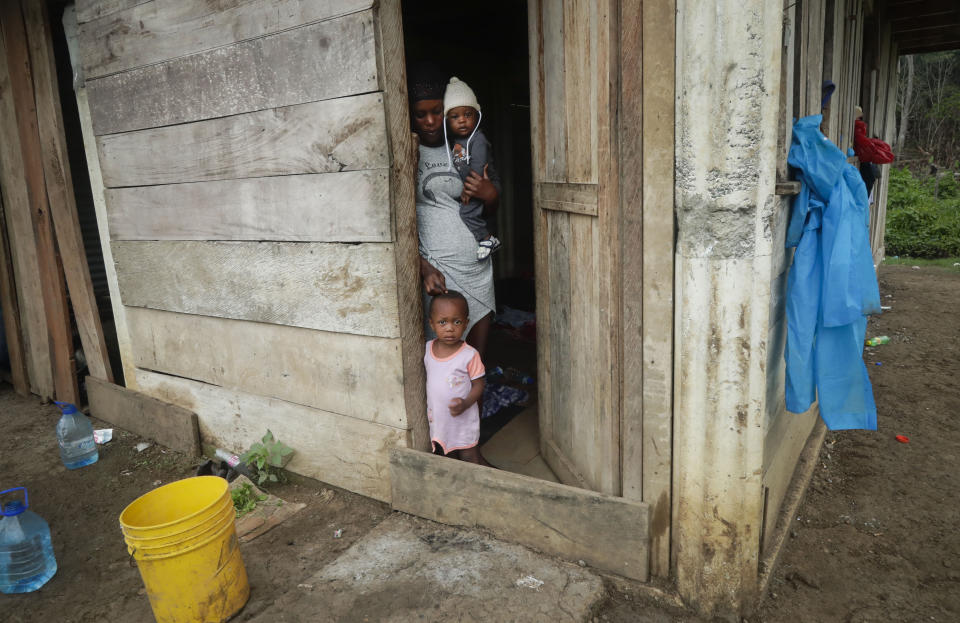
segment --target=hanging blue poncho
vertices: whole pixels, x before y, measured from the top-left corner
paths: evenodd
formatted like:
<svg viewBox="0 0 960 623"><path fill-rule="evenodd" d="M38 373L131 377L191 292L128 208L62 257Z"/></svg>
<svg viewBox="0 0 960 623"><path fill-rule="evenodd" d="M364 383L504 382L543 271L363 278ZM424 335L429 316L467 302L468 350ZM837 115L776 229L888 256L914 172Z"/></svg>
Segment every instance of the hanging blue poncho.
<svg viewBox="0 0 960 623"><path fill-rule="evenodd" d="M819 396L820 415L830 430L855 429L877 430L876 410L869 378L862 357L867 315L880 312L879 294L868 234L868 199L863 181L855 167L847 162L843 153L819 131L822 115L812 115L795 122L788 163L797 170L802 185L800 194L795 198L786 241L787 247L796 247L787 286L786 407L791 412L804 413Z"/></svg>

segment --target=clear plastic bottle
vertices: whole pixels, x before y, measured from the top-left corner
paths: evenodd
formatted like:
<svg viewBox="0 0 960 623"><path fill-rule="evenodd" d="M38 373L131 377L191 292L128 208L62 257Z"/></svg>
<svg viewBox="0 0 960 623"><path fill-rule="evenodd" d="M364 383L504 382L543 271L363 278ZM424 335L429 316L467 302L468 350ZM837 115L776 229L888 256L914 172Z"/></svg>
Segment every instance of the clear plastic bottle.
<svg viewBox="0 0 960 623"><path fill-rule="evenodd" d="M49 526L41 517L29 509L27 491L23 486L0 492L0 496L17 491L23 491L24 501L15 500L2 505L2 518L0 518L0 593L25 593L37 590L53 577L57 570L57 565L52 545Z"/></svg>
<svg viewBox="0 0 960 623"><path fill-rule="evenodd" d="M99 457L98 451L93 433L93 428L88 418L73 405L69 403L55 402L63 414L57 425L56 431L62 460L67 469L75 469L95 463Z"/></svg>

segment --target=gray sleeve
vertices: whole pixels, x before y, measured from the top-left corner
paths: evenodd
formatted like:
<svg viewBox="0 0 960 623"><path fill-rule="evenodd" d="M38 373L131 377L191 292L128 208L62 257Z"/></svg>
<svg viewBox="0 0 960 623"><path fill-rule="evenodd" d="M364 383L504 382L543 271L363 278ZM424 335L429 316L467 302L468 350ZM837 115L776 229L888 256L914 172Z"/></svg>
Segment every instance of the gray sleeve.
<svg viewBox="0 0 960 623"><path fill-rule="evenodd" d="M502 190L499 176L494 166L492 152L492 147L490 143L482 132L478 131L471 145L470 158L470 168L482 176L485 165L489 165L487 171L488 177L495 186L499 194Z"/></svg>

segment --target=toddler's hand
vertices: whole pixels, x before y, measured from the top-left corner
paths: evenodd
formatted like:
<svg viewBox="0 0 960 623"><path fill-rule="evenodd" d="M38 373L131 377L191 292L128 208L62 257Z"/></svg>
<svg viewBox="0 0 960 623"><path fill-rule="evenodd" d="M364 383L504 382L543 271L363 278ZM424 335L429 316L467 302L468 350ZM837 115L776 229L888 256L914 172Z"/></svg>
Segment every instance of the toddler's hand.
<svg viewBox="0 0 960 623"><path fill-rule="evenodd" d="M451 415L455 417L459 415L465 411L466 407L463 398L455 398L448 404L450 411Z"/></svg>

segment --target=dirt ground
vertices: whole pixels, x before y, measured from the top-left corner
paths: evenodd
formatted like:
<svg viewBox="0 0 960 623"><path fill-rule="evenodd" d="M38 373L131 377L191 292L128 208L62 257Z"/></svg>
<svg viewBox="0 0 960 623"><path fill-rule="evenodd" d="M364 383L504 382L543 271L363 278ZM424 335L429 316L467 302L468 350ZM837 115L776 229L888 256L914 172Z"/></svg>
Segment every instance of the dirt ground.
<svg viewBox="0 0 960 623"><path fill-rule="evenodd" d="M960 513L955 476L960 470L960 381L960 271L891 266L880 269L881 295L889 310L870 322L869 335L889 335L892 342L866 351L879 413L879 431L828 433L817 469L761 605L749 622L960 621ZM117 518L126 504L158 485L193 474L198 462L155 445L139 453L134 446L142 439L118 430L97 464L71 472L61 465L53 433L59 413L53 406L16 396L8 386L0 387L0 414L5 434L0 435L1 487L28 486L32 508L50 522L59 569L55 577L35 594L0 596L0 619L11 622L147 622L153 620L140 577L125 549ZM307 507L278 528L241 547L252 590L251 599L234 621L250 621L276 604L283 607L283 620L316 621L316 613L298 611L297 586L391 514L387 505L313 482L275 487L270 491L289 501L307 503ZM594 621L700 622L692 613L652 600L645 591L619 588L607 582L607 597L594 608ZM899 443L894 435L907 435L909 443ZM110 427L95 420L96 428Z"/></svg>

